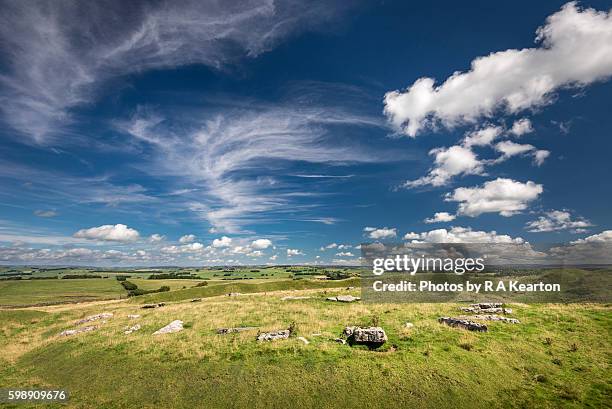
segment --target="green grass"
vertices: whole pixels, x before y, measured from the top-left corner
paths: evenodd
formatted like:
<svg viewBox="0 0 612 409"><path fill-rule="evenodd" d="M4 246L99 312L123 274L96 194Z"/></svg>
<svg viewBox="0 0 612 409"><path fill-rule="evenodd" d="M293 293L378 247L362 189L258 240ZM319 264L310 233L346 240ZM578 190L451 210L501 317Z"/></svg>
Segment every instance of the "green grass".
<svg viewBox="0 0 612 409"><path fill-rule="evenodd" d="M287 290L294 290L334 288L353 286L359 286L361 281L357 278L342 280L310 280L306 279L300 280L282 280L258 282L247 282L235 281L223 282L203 287L196 287L163 293L157 293L133 298L131 302L140 303L149 303L158 302L179 301L193 298L210 297L222 295L230 293L254 293Z"/></svg>
<svg viewBox="0 0 612 409"><path fill-rule="evenodd" d="M72 397L66 408L243 408L357 408L520 408L524 407L555 408L609 407L612 396L612 314L611 306L591 304L561 305L557 304L511 305L522 324L489 323L489 333L473 333L437 324L438 316L456 314L458 304L343 304L324 301L327 295L359 293L342 289L315 289L203 299L201 303L172 302L160 309L144 310L131 303L45 308L46 312L27 310L1 311L0 364L0 387L61 387L69 389ZM368 325L376 321L386 330L390 340L378 352L333 342L345 325ZM264 331L285 328L294 321L297 334L310 340L309 346L296 339L257 344L255 331L223 336L215 334L216 327L255 326ZM58 338L57 333L73 326L76 319L106 310L116 315L96 331L68 338ZM176 318L185 321L185 331L153 338L152 332ZM124 326L134 323L126 315L140 313L142 329L128 336L122 334ZM308 300L281 301L283 295L312 295ZM404 327L407 321L416 324L411 330Z"/></svg>
<svg viewBox="0 0 612 409"><path fill-rule="evenodd" d="M113 279L79 279L61 280L18 280L0 281L0 306L21 306L51 304L109 299L125 297L126 293L118 282Z"/></svg>
<svg viewBox="0 0 612 409"><path fill-rule="evenodd" d="M173 290L115 302L0 309L0 388L67 388L72 396L67 405L45 405L21 404L11 407L106 408L357 408L609 408L612 401L612 307L608 304L510 304L521 324L488 323L489 333L474 333L441 325L436 320L441 315L458 315L458 303L337 303L326 301L326 297L339 294L359 295L359 279L335 281L281 279L277 278L231 281L209 280L209 286L181 289L196 284L200 280L163 280L129 279L146 290L169 284ZM105 279L13 281L0 281L0 304L14 306L125 297L125 292L114 278ZM390 340L376 352L333 342L345 325L371 325L376 323L385 329ZM296 326L296 335L288 340L264 343L254 341L258 330L228 335L216 335L216 327L253 326L263 331L287 328L293 322ZM71 337L58 337L59 332L74 327L75 320L101 312L113 312L115 316L95 331ZM152 333L176 318L185 321L184 332L153 337ZM167 302L163 308L147 310L139 308L143 302ZM140 323L143 329L130 335L123 335L125 326ZM285 295L309 295L311 299L282 301ZM218 297L231 292L243 293L236 297ZM128 319L127 314L141 314L137 321ZM188 302L195 297L204 298L200 303ZM311 344L303 344L298 337L306 337ZM406 321L416 325L412 329L405 328Z"/></svg>

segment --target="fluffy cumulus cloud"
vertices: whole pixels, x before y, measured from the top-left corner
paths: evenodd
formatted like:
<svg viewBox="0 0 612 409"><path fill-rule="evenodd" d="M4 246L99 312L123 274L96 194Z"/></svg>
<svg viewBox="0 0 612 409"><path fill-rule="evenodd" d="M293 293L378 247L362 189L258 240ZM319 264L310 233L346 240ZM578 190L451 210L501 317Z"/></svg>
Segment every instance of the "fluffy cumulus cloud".
<svg viewBox="0 0 612 409"><path fill-rule="evenodd" d="M80 238L90 240L106 241L127 242L138 240L140 236L138 231L123 224L117 224L115 225L103 225L98 227L94 227L77 231L73 236L76 238Z"/></svg>
<svg viewBox="0 0 612 409"><path fill-rule="evenodd" d="M239 58L254 57L269 50L285 38L297 32L316 28L343 11L345 7L339 4L305 3L292 0L259 0L232 2L205 1L152 2L135 1L129 2L116 1L80 3L60 0L52 2L3 2L0 24L0 41L3 60L0 82L1 111L7 123L36 142L45 142L72 119L71 109L92 101L102 84L115 77L145 70L182 66L188 64L202 64L219 70Z"/></svg>
<svg viewBox="0 0 612 409"><path fill-rule="evenodd" d="M536 149L533 145L521 144L508 140L501 141L493 145L495 140L513 133L513 130L505 131L503 127L489 125L467 133L459 144L446 148L436 148L428 152L435 157L434 163L428 174L415 180L406 181L401 187L408 188L413 188L426 185L437 186L447 185L454 177L462 175L482 175L486 172L484 167L500 163L514 156L527 154L532 156L534 164L540 166L549 155L549 151ZM501 155L494 159L480 159L474 151L476 147L491 147Z"/></svg>
<svg viewBox="0 0 612 409"><path fill-rule="evenodd" d="M513 114L535 107L543 106L551 102L555 91L565 88L584 87L594 82L608 79L612 74L612 18L609 12L581 8L574 2L569 2L559 11L548 17L545 24L537 30L536 41L539 47L522 49L510 49L490 54L473 60L469 72L457 72L437 86L433 78L420 78L405 90L388 92L385 97L385 112L392 124L407 135L413 137L428 127L440 124L449 127L464 123L473 123L484 117L491 117L500 110Z"/></svg>
<svg viewBox="0 0 612 409"><path fill-rule="evenodd" d="M369 238L374 240L385 239L395 238L397 235L397 228L391 228L385 227L381 228L371 227L364 227L364 231Z"/></svg>
<svg viewBox="0 0 612 409"><path fill-rule="evenodd" d="M428 175L412 181L406 181L402 187L411 188L425 185L440 186L447 184L451 178L458 175L479 174L483 173L484 169L481 162L470 148L464 146L456 145L448 148L437 148L430 151L430 155L435 156L434 165Z"/></svg>
<svg viewBox="0 0 612 409"><path fill-rule="evenodd" d="M532 156L535 165L540 166L544 163L545 159L550 155L550 152L546 150L538 150L533 145L527 144L519 144L512 141L503 141L496 144L495 149L502 154L495 162L500 162L517 155L524 155L528 154Z"/></svg>
<svg viewBox="0 0 612 409"><path fill-rule="evenodd" d="M342 257L354 257L354 254L350 252L340 252L335 254L337 255L335 256Z"/></svg>
<svg viewBox="0 0 612 409"><path fill-rule="evenodd" d="M304 254L301 250L297 249L287 249L286 253L288 257L296 256L300 255L304 255Z"/></svg>
<svg viewBox="0 0 612 409"><path fill-rule="evenodd" d="M519 237L514 238L507 235L501 235L494 231L475 231L468 227L454 227L449 230L445 229L437 229L420 233L409 232L404 236L404 240L409 240L415 242L444 243L511 243L520 244L525 243L523 239Z"/></svg>
<svg viewBox="0 0 612 409"><path fill-rule="evenodd" d="M579 239L571 242L571 244L595 243L612 244L612 230L607 230L600 233L589 236L583 239Z"/></svg>
<svg viewBox="0 0 612 409"><path fill-rule="evenodd" d="M573 218L570 212L565 210L552 210L539 217L535 220L531 221L526 224L526 229L531 232L547 232L565 230L569 230L575 233L581 233L585 232L587 228L592 226L591 222L581 217Z"/></svg>
<svg viewBox="0 0 612 409"><path fill-rule="evenodd" d="M232 239L226 236L222 236L221 238L215 239L213 241L212 246L215 248L223 248L228 247L232 244Z"/></svg>
<svg viewBox="0 0 612 409"><path fill-rule="evenodd" d="M474 217L484 213L498 213L503 216L511 216L526 209L529 203L538 198L543 191L543 186L530 181L524 183L505 178L498 178L494 180L486 182L480 186L469 188L461 187L446 195L444 200L449 201L459 202L458 210L457 214Z"/></svg>
<svg viewBox="0 0 612 409"><path fill-rule="evenodd" d="M463 144L465 147L480 146L488 146L497 138L502 134L503 128L499 126L487 126L468 133L465 138Z"/></svg>
<svg viewBox="0 0 612 409"><path fill-rule="evenodd" d="M429 224L430 223L449 222L455 220L456 216L448 213L449 212L436 212L433 217L424 219L424 222Z"/></svg>
<svg viewBox="0 0 612 409"><path fill-rule="evenodd" d="M268 247L272 246L272 241L268 239L257 239L253 241L252 241L250 245L251 248L259 250L267 249Z"/></svg>
<svg viewBox="0 0 612 409"><path fill-rule="evenodd" d="M153 234L149 237L149 241L152 243L158 243L164 240L165 238L166 237L162 235L155 233L157 234Z"/></svg>
<svg viewBox="0 0 612 409"><path fill-rule="evenodd" d="M523 118L514 122L511 128L510 132L514 135L518 137L533 132L533 127L531 121L527 118Z"/></svg>
<svg viewBox="0 0 612 409"><path fill-rule="evenodd" d="M183 244L188 243L195 241L196 237L195 235L191 234L186 234L188 235L184 235L179 238L179 242Z"/></svg>

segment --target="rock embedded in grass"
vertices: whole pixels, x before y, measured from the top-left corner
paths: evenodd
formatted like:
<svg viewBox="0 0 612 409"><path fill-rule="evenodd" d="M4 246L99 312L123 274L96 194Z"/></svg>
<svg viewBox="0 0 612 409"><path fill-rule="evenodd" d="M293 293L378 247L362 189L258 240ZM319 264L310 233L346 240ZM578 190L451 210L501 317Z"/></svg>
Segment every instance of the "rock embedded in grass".
<svg viewBox="0 0 612 409"><path fill-rule="evenodd" d="M269 332L265 332L258 334L257 339L257 341L271 341L283 339L288 339L291 333L292 332L288 329L284 330L281 330Z"/></svg>
<svg viewBox="0 0 612 409"><path fill-rule="evenodd" d="M151 304L145 304L140 308L147 309L152 309L161 307L165 306L165 303L161 302L163 303Z"/></svg>
<svg viewBox="0 0 612 409"><path fill-rule="evenodd" d="M139 314L129 314L127 317L130 319L137 319L141 317Z"/></svg>
<svg viewBox="0 0 612 409"><path fill-rule="evenodd" d="M512 314L512 308L503 308L503 303L491 302L485 303L476 303L472 304L468 307L460 307L460 311L471 313L478 313L501 314L499 313L506 314Z"/></svg>
<svg viewBox="0 0 612 409"><path fill-rule="evenodd" d="M153 333L153 335L157 335L178 332L183 330L183 321L179 320L174 320L169 324L165 326Z"/></svg>
<svg viewBox="0 0 612 409"><path fill-rule="evenodd" d="M348 326L343 330L343 335L347 337L347 340L350 345L364 345L375 348L383 345L388 339L384 330L380 327L373 327L363 328L356 326Z"/></svg>
<svg viewBox="0 0 612 409"><path fill-rule="evenodd" d="M58 335L63 336L68 336L75 335L80 333L92 331L97 329L99 327L95 326L87 326L85 327L63 331Z"/></svg>
<svg viewBox="0 0 612 409"><path fill-rule="evenodd" d="M488 328L486 325L478 323L465 319L458 318L454 317L440 317L438 320L439 323L442 323L452 327L465 329L467 330L479 332L487 332Z"/></svg>
<svg viewBox="0 0 612 409"><path fill-rule="evenodd" d="M201 302L202 300L202 298L195 298L190 301L191 302Z"/></svg>
<svg viewBox="0 0 612 409"><path fill-rule="evenodd" d="M462 319L466 319L468 320L470 319L490 321L499 321L514 324L520 324L519 320L514 318L510 318L494 314L485 314L483 315L461 316L456 318Z"/></svg>
<svg viewBox="0 0 612 409"><path fill-rule="evenodd" d="M217 334L226 334L235 333L257 329L257 327L235 327L231 328L218 328L216 331Z"/></svg>
<svg viewBox="0 0 612 409"><path fill-rule="evenodd" d="M76 322L76 325L80 325L86 323L95 321L103 319L107 319L112 318L114 314L112 313L99 313L101 314L97 314L87 317Z"/></svg>
<svg viewBox="0 0 612 409"><path fill-rule="evenodd" d="M141 329L141 325L140 324L136 324L136 325L129 327L131 326L126 327L126 329L124 332L125 335L128 335L132 333L133 332L137 331Z"/></svg>
<svg viewBox="0 0 612 409"><path fill-rule="evenodd" d="M338 295L340 296L329 297L328 296L327 301L344 302L346 303L359 301L361 297L356 297L349 295Z"/></svg>

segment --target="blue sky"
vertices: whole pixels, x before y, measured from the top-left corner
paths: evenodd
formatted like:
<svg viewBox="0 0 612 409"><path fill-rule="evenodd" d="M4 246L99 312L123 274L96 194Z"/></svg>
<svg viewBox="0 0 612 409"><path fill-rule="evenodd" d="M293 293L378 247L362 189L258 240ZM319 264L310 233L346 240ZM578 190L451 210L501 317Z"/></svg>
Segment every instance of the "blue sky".
<svg viewBox="0 0 612 409"><path fill-rule="evenodd" d="M421 4L389 1L364 3L271 1L255 0L246 2L106 3L0 2L0 262L7 264L168 265L299 263L358 263L359 243L373 240L467 242L612 240L609 209L612 170L609 103L612 92L612 20L609 2L514 2L505 4L440 2Z"/></svg>

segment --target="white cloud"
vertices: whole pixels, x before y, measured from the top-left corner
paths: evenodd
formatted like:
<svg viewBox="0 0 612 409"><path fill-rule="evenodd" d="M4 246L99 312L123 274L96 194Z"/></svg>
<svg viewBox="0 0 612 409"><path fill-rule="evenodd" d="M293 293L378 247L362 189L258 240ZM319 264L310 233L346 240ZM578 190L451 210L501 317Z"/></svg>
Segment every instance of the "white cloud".
<svg viewBox="0 0 612 409"><path fill-rule="evenodd" d="M517 136L521 137L519 136L533 132L533 129L531 121L527 118L523 118L514 122L510 131L513 135Z"/></svg>
<svg viewBox="0 0 612 409"><path fill-rule="evenodd" d="M226 236L223 236L219 239L214 239L213 242L212 246L215 248L223 248L228 247L232 244L232 239Z"/></svg>
<svg viewBox="0 0 612 409"><path fill-rule="evenodd" d="M339 166L351 163L366 163L387 160L379 154L359 147L340 146L331 138L330 127L339 124L365 126L381 126L380 119L356 115L333 108L290 107L273 107L263 104L250 104L250 110L245 110L244 106L231 108L202 118L190 118L190 123L181 123L177 126L185 131L178 136L170 120L159 123L157 118L149 119L151 125L144 132L148 135L146 139L132 132L134 121L144 121L138 114L120 128L142 143L150 144L156 153L155 162L151 168L187 178L190 183L206 185L207 200L189 203L189 209L207 220L217 232L238 233L243 232L241 227L256 217L260 222L262 217L273 218L296 200L296 190L304 187L288 181L280 181L269 175L271 160L280 167L296 161L332 166ZM311 209L292 206L296 218L324 223L335 223L337 219L329 218L297 216ZM246 175L244 169L255 170Z"/></svg>
<svg viewBox="0 0 612 409"><path fill-rule="evenodd" d="M161 250L164 253L172 254L189 253L196 253L201 251L205 249L204 245L198 242L186 244L179 246L175 246L175 245L163 247Z"/></svg>
<svg viewBox="0 0 612 409"><path fill-rule="evenodd" d="M529 202L536 200L543 190L542 185L529 181L524 183L505 178L498 178L491 181L485 182L482 186L470 188L458 188L445 196L445 200L459 202L457 215L463 215L474 217L484 213L498 213L503 216L511 216L527 208Z"/></svg>
<svg viewBox="0 0 612 409"><path fill-rule="evenodd" d="M571 242L571 244L595 243L612 243L612 230L607 230L598 234L592 235L587 237L583 239L579 239Z"/></svg>
<svg viewBox="0 0 612 409"><path fill-rule="evenodd" d="M263 256L263 252L260 250L254 250L248 253L247 252L247 256L256 258L259 257Z"/></svg>
<svg viewBox="0 0 612 409"><path fill-rule="evenodd" d="M98 227L94 227L77 231L73 236L76 238L81 238L91 240L127 242L138 240L140 236L138 231L123 224L118 224L114 225L103 225Z"/></svg>
<svg viewBox="0 0 612 409"><path fill-rule="evenodd" d="M478 146L488 146L497 138L502 134L503 128L499 126L489 126L473 131L467 134L463 141L463 145L467 147Z"/></svg>
<svg viewBox="0 0 612 409"><path fill-rule="evenodd" d="M572 219L571 213L564 210L554 210L552 211L546 212L544 216L540 216L538 219L531 221L526 224L526 229L531 232L547 232L563 230L570 230L575 233L580 233L584 232L586 228L593 226L589 221L583 218Z"/></svg>
<svg viewBox="0 0 612 409"><path fill-rule="evenodd" d="M163 241L165 238L166 237L162 235L155 233L157 234L152 234L149 238L149 242L153 243L157 243Z"/></svg>
<svg viewBox="0 0 612 409"><path fill-rule="evenodd" d="M58 214L56 211L52 210L37 210L33 212L35 213L34 214L39 217L49 218L57 216Z"/></svg>
<svg viewBox="0 0 612 409"><path fill-rule="evenodd" d="M196 238L196 236L192 234L186 234L188 235L184 235L179 238L179 242L183 244L193 242Z"/></svg>
<svg viewBox="0 0 612 409"><path fill-rule="evenodd" d="M536 41L541 45L537 48L513 49L497 52L473 60L469 72L456 72L440 85L436 85L433 78L419 78L407 90L388 92L385 97L385 113L394 126L409 136L414 137L425 128L439 124L448 127L463 123L473 123L483 117L490 117L501 110L512 114L548 104L552 101L554 92L564 88L584 87L594 82L608 79L612 73L612 19L608 12L599 12L591 8L581 10L575 2L569 2L559 11L547 18L546 24L538 29Z"/></svg>
<svg viewBox="0 0 612 409"><path fill-rule="evenodd" d="M534 154L534 162L537 166L541 166L544 162L549 156L550 152L546 150L537 150Z"/></svg>
<svg viewBox="0 0 612 409"><path fill-rule="evenodd" d="M350 249L352 246L348 244L338 244L334 242L335 243L331 243L325 246L323 246L318 250L323 251L330 249L336 249L341 250L346 249Z"/></svg>
<svg viewBox="0 0 612 409"><path fill-rule="evenodd" d="M428 175L412 181L408 181L403 184L403 187L410 188L426 185L438 186L442 186L448 183L452 177L459 175L482 174L484 170L482 163L471 149L463 146L456 145L448 148L437 148L430 151L430 155L435 155L434 166L430 171Z"/></svg>
<svg viewBox="0 0 612 409"><path fill-rule="evenodd" d="M525 243L523 239L519 237L514 238L507 235L501 235L494 231L487 232L485 231L475 231L468 227L454 227L449 230L445 229L437 229L420 233L409 233L404 236L404 240L410 240L434 243L516 243L520 244Z"/></svg>
<svg viewBox="0 0 612 409"><path fill-rule="evenodd" d="M254 0L245 2L190 1L177 3L150 3L145 6L128 5L120 1L110 1L102 5L94 2L81 4L69 2L10 2L4 5L0 21L0 40L4 72L0 80L0 103L5 122L38 142L43 142L72 119L70 109L93 101L103 82L116 77L135 72L200 63L217 70L245 56L254 57L271 49L282 40L296 32L308 30L321 25L347 7L320 3L307 4L291 0L280 1Z"/></svg>
<svg viewBox="0 0 612 409"><path fill-rule="evenodd" d="M287 256L289 257L293 256L304 255L304 254L301 250L297 249L287 249Z"/></svg>
<svg viewBox="0 0 612 409"><path fill-rule="evenodd" d="M496 159L480 160L473 150L474 147L482 147L489 146L505 132L501 126L488 126L467 133L459 145L455 145L447 148L435 148L430 151L430 155L435 155L434 164L427 175L417 179L404 182L403 188L412 188L426 185L439 186L447 185L455 176L464 175L485 175L485 166L497 164L517 155L528 153L532 155L537 166L541 165L549 154L547 150L537 150L534 146L527 144L520 144L506 140L500 142L494 145L494 149L502 154Z"/></svg>
<svg viewBox="0 0 612 409"><path fill-rule="evenodd" d="M535 150L535 147L529 144L520 144L510 141L503 141L496 144L495 147L496 150L502 153L502 161L513 156L533 151Z"/></svg>
<svg viewBox="0 0 612 409"><path fill-rule="evenodd" d="M342 257L354 257L354 254L350 252L340 252L335 254L337 255L335 256Z"/></svg>
<svg viewBox="0 0 612 409"><path fill-rule="evenodd" d="M456 217L455 215L450 214L447 212L436 212L433 218L427 218L423 221L426 223L430 223L447 222L453 221Z"/></svg>
<svg viewBox="0 0 612 409"><path fill-rule="evenodd" d="M251 242L251 248L262 250L262 249L266 249L271 246L272 246L272 242L268 239L258 239Z"/></svg>
<svg viewBox="0 0 612 409"><path fill-rule="evenodd" d="M386 227L382 228L369 227L365 227L364 230L369 238L377 240L380 239L386 239L393 238L397 236L397 228L390 228Z"/></svg>
<svg viewBox="0 0 612 409"><path fill-rule="evenodd" d="M271 261L275 261L277 259L278 255L275 254L275 255L270 256L269 259Z"/></svg>

